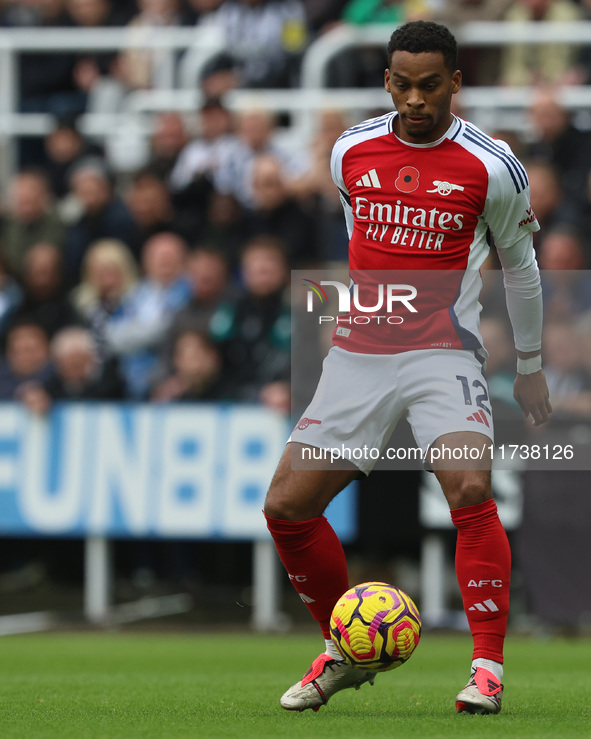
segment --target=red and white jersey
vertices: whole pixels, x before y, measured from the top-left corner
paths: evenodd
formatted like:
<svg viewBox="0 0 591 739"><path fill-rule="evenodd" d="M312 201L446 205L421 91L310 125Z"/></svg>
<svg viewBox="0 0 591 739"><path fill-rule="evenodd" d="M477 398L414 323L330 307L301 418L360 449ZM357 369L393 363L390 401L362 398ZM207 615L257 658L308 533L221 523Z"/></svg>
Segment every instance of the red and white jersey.
<svg viewBox="0 0 591 739"><path fill-rule="evenodd" d="M352 283L360 286L379 282L379 271L412 271L413 278L420 274L418 293L412 304L417 312L404 314L400 323L386 324L355 317L368 315L353 304L348 319L341 315L332 341L348 351L383 354L427 348L482 349L479 325L481 279L479 270L489 252L488 233L490 228L499 252L511 250L510 263L525 263L533 258L532 232L540 229L529 202L529 186L525 170L505 143L491 138L474 125L455 117L449 131L439 140L425 145L402 142L393 132L396 111L358 124L344 132L334 146L331 162L333 180L340 191L349 234L349 266ZM410 276L396 282L414 284Z"/></svg>

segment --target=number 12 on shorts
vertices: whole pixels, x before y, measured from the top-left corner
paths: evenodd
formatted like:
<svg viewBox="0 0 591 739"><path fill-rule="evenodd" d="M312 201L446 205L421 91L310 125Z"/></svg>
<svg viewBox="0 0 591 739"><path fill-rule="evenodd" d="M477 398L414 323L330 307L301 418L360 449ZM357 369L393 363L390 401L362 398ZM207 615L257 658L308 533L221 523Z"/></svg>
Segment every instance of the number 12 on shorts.
<svg viewBox="0 0 591 739"><path fill-rule="evenodd" d="M468 378L462 375L456 375L456 379L461 383L464 399L466 405L473 405L474 403L480 408L481 408L490 416L492 415L491 410L484 402L489 400L487 388L481 380L477 379L472 382L472 387L477 391L481 390L482 392L478 393L473 400L470 386Z"/></svg>

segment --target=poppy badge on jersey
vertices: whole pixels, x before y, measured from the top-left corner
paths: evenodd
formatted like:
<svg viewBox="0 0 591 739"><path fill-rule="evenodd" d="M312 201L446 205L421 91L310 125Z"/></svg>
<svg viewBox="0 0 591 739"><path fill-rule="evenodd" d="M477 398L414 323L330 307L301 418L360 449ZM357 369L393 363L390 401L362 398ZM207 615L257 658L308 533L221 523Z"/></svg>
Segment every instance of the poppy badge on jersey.
<svg viewBox="0 0 591 739"><path fill-rule="evenodd" d="M401 168L395 183L396 188L401 192L408 193L415 191L418 187L420 174L418 170L412 166L408 165Z"/></svg>

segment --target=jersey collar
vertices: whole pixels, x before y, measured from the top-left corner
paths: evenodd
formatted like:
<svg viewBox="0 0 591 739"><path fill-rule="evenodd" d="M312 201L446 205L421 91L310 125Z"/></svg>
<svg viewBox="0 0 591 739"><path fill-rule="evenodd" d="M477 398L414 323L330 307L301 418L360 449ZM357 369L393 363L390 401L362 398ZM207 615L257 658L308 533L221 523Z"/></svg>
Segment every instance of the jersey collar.
<svg viewBox="0 0 591 739"><path fill-rule="evenodd" d="M394 121L398 114L397 112L392 119L392 131L397 140L404 145L413 148L431 148L439 145L447 138L453 138L461 126L461 122L456 116L452 114L453 118L452 122L445 134L438 139L432 142L421 144L419 143L415 144L402 140L394 133L393 128Z"/></svg>

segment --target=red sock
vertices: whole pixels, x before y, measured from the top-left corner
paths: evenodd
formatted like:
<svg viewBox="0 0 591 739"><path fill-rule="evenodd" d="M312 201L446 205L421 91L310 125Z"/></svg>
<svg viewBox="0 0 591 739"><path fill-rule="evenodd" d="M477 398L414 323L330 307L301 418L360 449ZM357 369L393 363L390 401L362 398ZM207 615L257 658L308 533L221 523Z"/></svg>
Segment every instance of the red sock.
<svg viewBox="0 0 591 739"><path fill-rule="evenodd" d="M349 588L346 559L341 543L327 519L323 516L303 521L290 521L266 517L268 528L273 538L280 558L288 573L291 582L321 628L325 639L330 638L329 622L333 608L339 597Z"/></svg>
<svg viewBox="0 0 591 739"><path fill-rule="evenodd" d="M499 519L495 501L491 499L480 504L451 510L452 520L458 531L456 550L456 571L465 610L474 642L473 659L484 658L503 663L503 645L507 627L511 565L511 554L507 536Z"/></svg>

